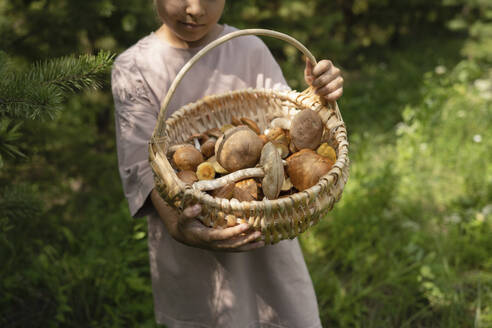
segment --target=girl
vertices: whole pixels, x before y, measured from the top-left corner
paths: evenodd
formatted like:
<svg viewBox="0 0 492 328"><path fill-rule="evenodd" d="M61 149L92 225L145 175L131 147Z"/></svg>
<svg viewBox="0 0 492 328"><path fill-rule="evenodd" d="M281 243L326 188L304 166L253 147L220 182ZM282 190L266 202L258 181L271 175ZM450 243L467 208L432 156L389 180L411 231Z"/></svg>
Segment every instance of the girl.
<svg viewBox="0 0 492 328"><path fill-rule="evenodd" d="M148 161L147 145L156 123L161 101L181 67L206 44L236 29L230 26L218 24L224 8L225 0L153 0L163 25L158 30L143 38L116 59L112 73L112 86L115 105L115 117L119 170L132 217L148 216L149 250L156 321L169 327L321 327L314 290L297 240L285 240L273 246L263 247L259 232L251 231L247 224L221 230L205 227L196 217L200 211L199 205L187 208L180 214L165 203L154 188L153 176ZM212 50L196 64L182 80L169 105L168 114L206 95L250 87L257 88L288 88L280 68L260 38L249 36L234 39ZM318 94L330 101L338 99L343 91L343 80L338 69L328 60L322 60L314 67L306 62L305 80L317 89Z"/></svg>

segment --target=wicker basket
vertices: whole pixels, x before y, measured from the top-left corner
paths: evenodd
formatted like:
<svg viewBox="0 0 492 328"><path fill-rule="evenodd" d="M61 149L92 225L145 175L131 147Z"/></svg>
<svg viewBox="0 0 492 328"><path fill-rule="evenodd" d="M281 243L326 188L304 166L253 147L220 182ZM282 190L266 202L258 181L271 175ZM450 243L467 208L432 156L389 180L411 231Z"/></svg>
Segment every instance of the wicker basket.
<svg viewBox="0 0 492 328"><path fill-rule="evenodd" d="M248 222L257 230L261 230L265 244L272 244L287 238L294 238L314 224L331 209L340 198L348 176L349 159L346 128L336 102L325 104L308 88L305 92L250 89L234 91L219 95L208 96L196 102L188 104L174 113L169 119L165 119L168 104L180 81L193 64L209 51L219 45L233 38L245 35L259 35L275 37L290 43L303 52L312 63L316 63L315 58L301 43L289 36L278 32L260 29L249 29L236 31L219 38L202 49L182 68L170 88L162 104L157 124L149 144L149 160L154 172L156 188L165 201L179 210L190 204L199 203L202 207L201 221L208 226L218 228L226 227L232 217L237 223ZM269 200L242 202L232 199L215 198L208 194L182 182L177 176L166 155L170 146L184 142L190 136L231 122L232 117L247 117L255 121L263 131L275 117L292 117L300 110L312 110L317 112L321 117L326 133L330 133L338 157L330 171L321 178L317 184L308 189L283 198Z"/></svg>

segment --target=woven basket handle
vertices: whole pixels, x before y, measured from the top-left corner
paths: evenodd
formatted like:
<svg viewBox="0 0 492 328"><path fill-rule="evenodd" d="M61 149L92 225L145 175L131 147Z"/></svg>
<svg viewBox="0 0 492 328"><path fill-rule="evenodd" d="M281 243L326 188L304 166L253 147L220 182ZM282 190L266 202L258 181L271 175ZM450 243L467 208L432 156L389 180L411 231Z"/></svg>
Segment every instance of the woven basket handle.
<svg viewBox="0 0 492 328"><path fill-rule="evenodd" d="M159 138L163 136L165 131L166 125L165 123L167 110L168 105L178 85L184 76L198 60L214 48L227 41L240 36L251 35L268 36L283 40L291 44L299 50L310 60L313 65L316 65L317 61L308 49L298 41L292 37L283 33L265 29L246 29L232 32L223 36L220 38L215 40L207 45L191 58L182 68L177 75L170 87L161 105L156 129L153 138Z"/></svg>

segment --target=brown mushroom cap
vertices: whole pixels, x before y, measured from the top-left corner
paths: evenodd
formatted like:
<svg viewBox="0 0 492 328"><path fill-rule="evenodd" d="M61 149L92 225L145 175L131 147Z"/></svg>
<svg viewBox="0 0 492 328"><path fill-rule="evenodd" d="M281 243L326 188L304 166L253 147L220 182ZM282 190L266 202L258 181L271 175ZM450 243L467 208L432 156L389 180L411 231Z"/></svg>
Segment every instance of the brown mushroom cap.
<svg viewBox="0 0 492 328"><path fill-rule="evenodd" d="M209 136L207 134L201 133L196 133L187 138L187 142L192 142L195 140L193 139L198 139L198 140L200 143L201 144L205 142L209 139Z"/></svg>
<svg viewBox="0 0 492 328"><path fill-rule="evenodd" d="M287 158L287 172L292 183L297 190L302 191L315 185L323 175L329 172L334 162L329 159L318 154L314 151L310 149L302 149L302 150L294 154Z"/></svg>
<svg viewBox="0 0 492 328"><path fill-rule="evenodd" d="M215 146L216 159L221 166L229 172L233 172L244 168L253 167L257 164L261 154L263 143L256 133L247 127L243 126L239 126L234 128L227 130L223 137L219 138Z"/></svg>
<svg viewBox="0 0 492 328"><path fill-rule="evenodd" d="M198 177L196 176L195 172L188 170L184 171L179 171L177 174L178 177L186 184L192 184L197 181L198 181Z"/></svg>
<svg viewBox="0 0 492 328"><path fill-rule="evenodd" d="M258 185L255 179L251 178L247 179L236 182L235 187L246 191L254 198L252 199L258 199Z"/></svg>
<svg viewBox="0 0 492 328"><path fill-rule="evenodd" d="M213 138L209 138L208 140L204 142L201 146L201 151L203 155L205 158L209 158L213 156L215 151L215 144L217 139Z"/></svg>
<svg viewBox="0 0 492 328"><path fill-rule="evenodd" d="M204 133L210 137L213 137L218 138L223 134L221 130L218 128L213 128L208 130Z"/></svg>
<svg viewBox="0 0 492 328"><path fill-rule="evenodd" d="M267 199L276 199L280 193L284 180L284 170L282 160L276 148L272 142L268 142L263 148L261 153L260 164L263 168L265 173L264 177L262 181L262 189L264 194Z"/></svg>
<svg viewBox="0 0 492 328"><path fill-rule="evenodd" d="M235 126L238 126L243 124L240 119L237 119L239 118L233 116L231 119L231 124Z"/></svg>
<svg viewBox="0 0 492 328"><path fill-rule="evenodd" d="M173 160L179 170L185 171L187 170L196 171L197 166L204 161L204 159L200 151L197 150L194 146L190 145L184 145L177 149L173 156Z"/></svg>
<svg viewBox="0 0 492 328"><path fill-rule="evenodd" d="M311 149L316 149L320 145L323 132L323 124L321 119L319 115L313 110L305 109L295 115L292 121L291 126L290 133L292 141L297 149L302 149L306 148Z"/></svg>
<svg viewBox="0 0 492 328"><path fill-rule="evenodd" d="M231 199L233 196L233 195L235 188L235 184L232 182L222 187L212 191L211 194L213 196L219 198Z"/></svg>
<svg viewBox="0 0 492 328"><path fill-rule="evenodd" d="M247 202L255 200L254 198L247 190L235 187L233 193L233 198L235 198L239 201L242 202L246 201Z"/></svg>
<svg viewBox="0 0 492 328"><path fill-rule="evenodd" d="M267 136L263 134L260 134L259 136L260 138L263 142L263 144L266 144L269 140Z"/></svg>
<svg viewBox="0 0 492 328"><path fill-rule="evenodd" d="M284 136L285 136L285 132L282 128L278 127L276 127L269 130L269 131L266 136L267 136L268 140L273 141Z"/></svg>
<svg viewBox="0 0 492 328"><path fill-rule="evenodd" d="M246 117L242 117L240 120L243 124L247 126L251 129L257 134L261 134L260 128L258 126L254 121Z"/></svg>

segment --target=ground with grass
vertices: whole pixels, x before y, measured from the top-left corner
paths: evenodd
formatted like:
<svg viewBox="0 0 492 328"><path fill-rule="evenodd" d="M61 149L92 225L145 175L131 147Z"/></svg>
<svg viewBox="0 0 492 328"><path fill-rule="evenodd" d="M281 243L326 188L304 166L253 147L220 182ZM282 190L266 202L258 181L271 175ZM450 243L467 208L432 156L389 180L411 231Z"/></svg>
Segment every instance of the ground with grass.
<svg viewBox="0 0 492 328"><path fill-rule="evenodd" d="M444 62L431 57L413 57L412 51L393 52L390 62L368 63L366 71L357 72L357 78L348 79L345 99L341 102L350 132L351 152L351 174L341 202L316 228L301 237L307 260L318 294L323 321L330 326L386 327L487 327L492 325L492 196L491 125L492 121L490 72L470 61ZM422 71L418 59L425 59L429 65ZM405 74L408 68L414 75Z"/></svg>

